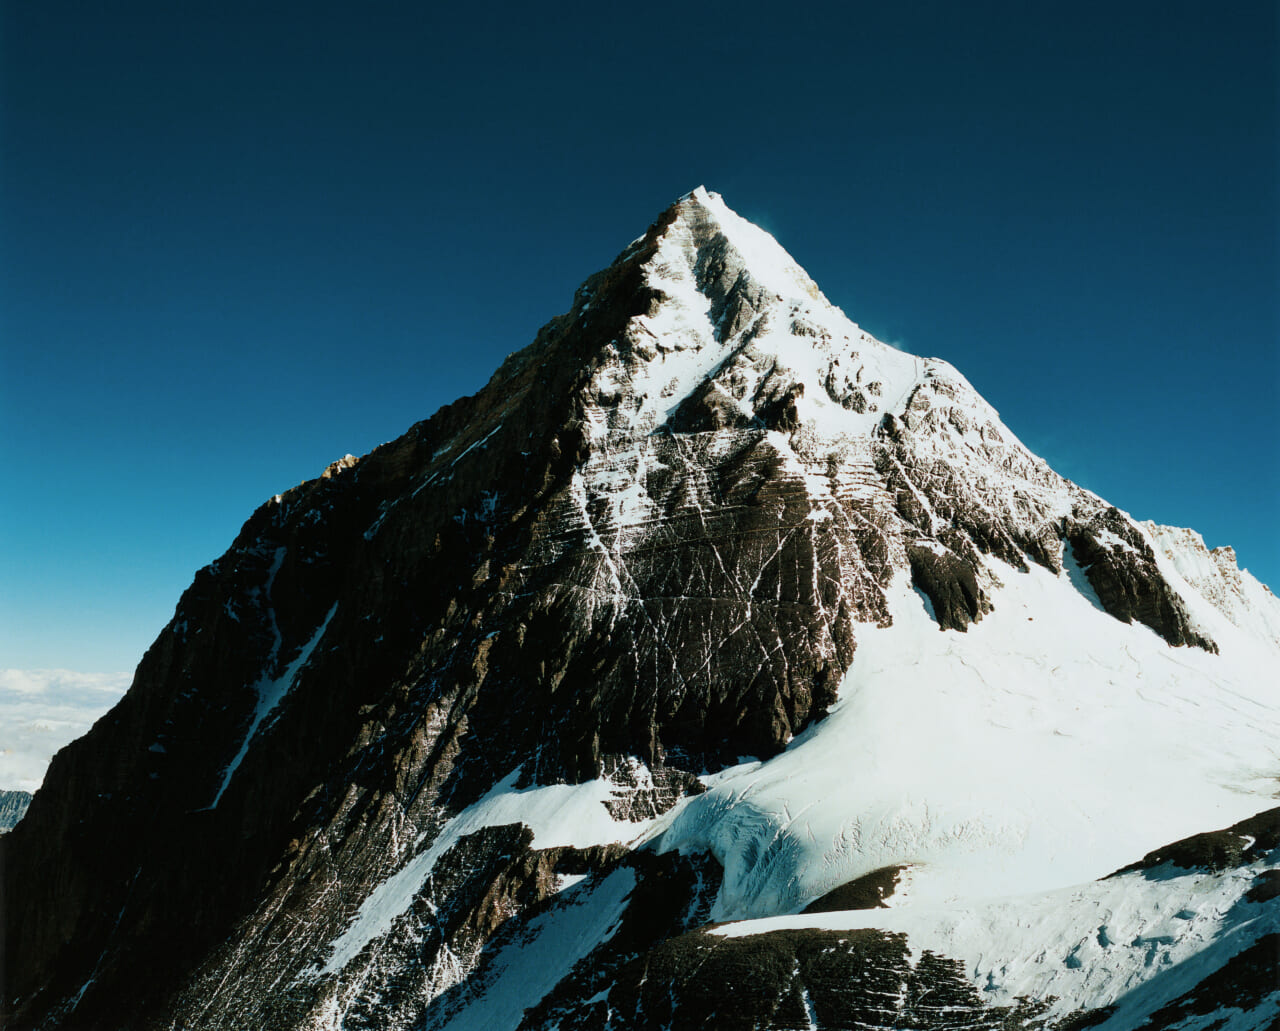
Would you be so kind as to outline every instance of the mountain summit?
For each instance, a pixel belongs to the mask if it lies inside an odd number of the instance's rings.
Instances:
[[[1141,1027],[1268,1027],[1276,1015],[1278,788],[1280,605],[1267,589],[1189,531],[1137,522],[1031,455],[955,368],[882,345],[848,320],[774,240],[701,187],[676,202],[473,396],[457,401],[361,459],[346,458],[255,511],[225,556],[198,573],[116,708],[56,757],[24,820],[0,841],[5,897],[6,1026],[17,1028],[602,1028]]]

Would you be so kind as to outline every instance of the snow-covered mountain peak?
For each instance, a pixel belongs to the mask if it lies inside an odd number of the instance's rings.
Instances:
[[[928,371],[924,362],[873,339],[830,303],[799,264],[769,234],[732,211],[719,195],[700,187],[678,200],[607,270],[585,287],[574,314],[581,320],[589,318],[603,291],[626,278],[622,271],[634,268],[650,299],[606,348],[592,385],[595,398],[606,400],[592,426],[643,433],[704,420],[690,410],[711,407],[707,428],[753,425],[770,429],[807,422],[834,432],[866,438],[886,411],[900,414],[909,394]]]
[[[461,399],[360,460],[347,458],[256,511],[225,556],[198,574],[120,704],[56,759],[24,822],[0,840],[7,939],[24,942],[6,972],[13,1027],[365,1028],[508,1031],[787,1026],[1050,1029],[1096,1024],[1132,1031],[1159,1006],[1213,992],[1238,1004],[1280,940],[1280,810],[1273,810],[1280,728],[1280,608],[1268,591],[1192,532],[1138,523],[1031,455],[955,368],[881,345],[845,317],[773,239],[700,187],[671,206],[474,396]],[[1261,1031],[1280,1010],[1274,1008],[1234,1029]]]
[[[829,305],[816,284],[787,251],[767,232],[739,215],[728,206],[720,195],[700,186],[676,202],[673,208],[677,218],[666,235],[680,237],[683,229],[696,248],[701,249],[709,244],[714,248],[723,241],[729,250],[735,253],[750,277],[782,299],[796,299],[804,302],[815,301]]]

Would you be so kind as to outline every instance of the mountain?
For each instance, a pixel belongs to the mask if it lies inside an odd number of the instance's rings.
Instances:
[[[954,368],[882,345],[845,318],[773,239],[701,188],[675,203],[472,397],[461,399],[360,460],[349,456],[258,509],[222,558],[198,573],[116,708],[55,757],[24,821],[2,840],[8,1028],[871,1028],[1270,1027],[1280,1012],[1280,808],[1279,605],[1267,589],[1191,532],[1137,522],[1034,457]]]
[[[32,796],[28,792],[17,790],[0,790],[0,833],[7,832],[17,825],[24,815],[28,807]]]

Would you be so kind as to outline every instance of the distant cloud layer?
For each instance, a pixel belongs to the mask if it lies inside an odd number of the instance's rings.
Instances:
[[[132,673],[87,673],[64,670],[32,670],[2,669],[0,673],[0,789],[16,789],[34,792],[42,781],[52,755],[65,745],[86,733],[96,720],[113,706],[129,687]]]

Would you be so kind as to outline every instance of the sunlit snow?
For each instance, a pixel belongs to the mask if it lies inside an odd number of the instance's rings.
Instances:
[[[1280,697],[1268,672],[1266,650],[1240,635],[1225,641],[1220,657],[1195,648],[1172,648],[1146,627],[1124,624],[1096,608],[1068,579],[1034,566],[1026,574],[1002,566],[994,610],[966,633],[939,631],[916,593],[900,582],[890,628],[861,627],[857,652],[832,713],[770,762],[720,774],[709,792],[686,801],[658,832],[658,848],[711,849],[725,866],[725,883],[712,919],[737,919],[791,912],[842,883],[884,866],[912,863],[910,901],[928,903],[1047,890],[1101,877],[1164,843],[1251,816],[1270,804],[1280,766]]]
[[[1251,904],[1244,896],[1259,871],[1276,868],[1272,862],[1214,874],[1162,868],[1038,894],[989,900],[919,903],[899,908],[774,917],[721,925],[714,933],[734,937],[799,927],[841,930],[870,927],[905,933],[916,952],[926,948],[964,962],[971,978],[995,1004],[1009,1004],[1019,997],[1053,1001],[1053,1012],[1065,1015],[1082,1006],[1123,1005],[1102,1028],[1134,1028],[1158,1005],[1189,990],[1229,956],[1253,944],[1262,935],[1280,932],[1280,907]],[[1162,982],[1143,989],[1158,974]]]

